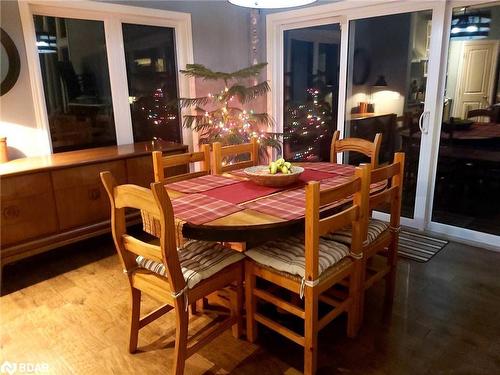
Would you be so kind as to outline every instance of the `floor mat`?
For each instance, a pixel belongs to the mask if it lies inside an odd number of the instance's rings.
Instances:
[[[398,254],[403,257],[420,262],[427,262],[450,242],[448,241],[440,239],[424,234],[411,232],[402,230],[399,236],[399,243]]]

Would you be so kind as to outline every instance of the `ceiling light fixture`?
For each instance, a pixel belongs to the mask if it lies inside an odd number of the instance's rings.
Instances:
[[[453,16],[451,26],[451,38],[472,39],[479,39],[487,37],[490,30],[491,16],[489,11],[472,11],[467,14],[467,8],[462,8],[463,14],[457,14]]]
[[[306,5],[316,2],[318,0],[227,0],[232,4],[239,6],[251,8],[271,9],[284,8],[288,8]]]
[[[39,53],[56,53],[57,51],[57,47],[56,36],[45,32],[40,32],[36,34],[36,42],[37,48]]]

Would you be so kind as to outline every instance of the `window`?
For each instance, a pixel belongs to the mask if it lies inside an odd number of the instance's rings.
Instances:
[[[111,92],[103,21],[97,21],[34,15],[38,53],[53,151],[57,152],[89,148],[116,144],[116,137],[113,114],[113,106]]]
[[[182,127],[182,117],[189,110],[177,107],[178,97],[195,97],[194,82],[187,77],[178,74],[178,70],[193,62],[193,51],[190,14],[142,7],[136,7],[100,2],[58,2],[55,6],[27,0],[19,7],[24,35],[33,35],[26,39],[28,64],[37,125],[42,130],[36,133],[36,142],[43,145],[40,151],[46,153],[74,150],[110,145],[122,145],[157,139],[181,143],[193,147],[193,133]]]
[[[134,142],[158,139],[181,143],[179,112],[177,102],[178,95],[177,84],[177,70],[175,58],[174,29],[172,28],[131,24],[122,24],[130,107],[131,111]]]

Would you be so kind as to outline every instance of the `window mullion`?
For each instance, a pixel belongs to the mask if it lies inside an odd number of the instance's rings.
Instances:
[[[108,17],[104,20],[105,30],[106,46],[108,61],[113,107],[117,145],[134,143],[129,100],[129,94],[126,67],[123,39],[121,20],[117,17]]]

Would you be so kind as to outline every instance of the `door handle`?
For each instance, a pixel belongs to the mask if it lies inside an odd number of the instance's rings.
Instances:
[[[424,126],[424,122],[425,118],[431,113],[428,111],[423,111],[419,119],[419,127],[422,134],[427,134],[428,132],[428,127]]]

